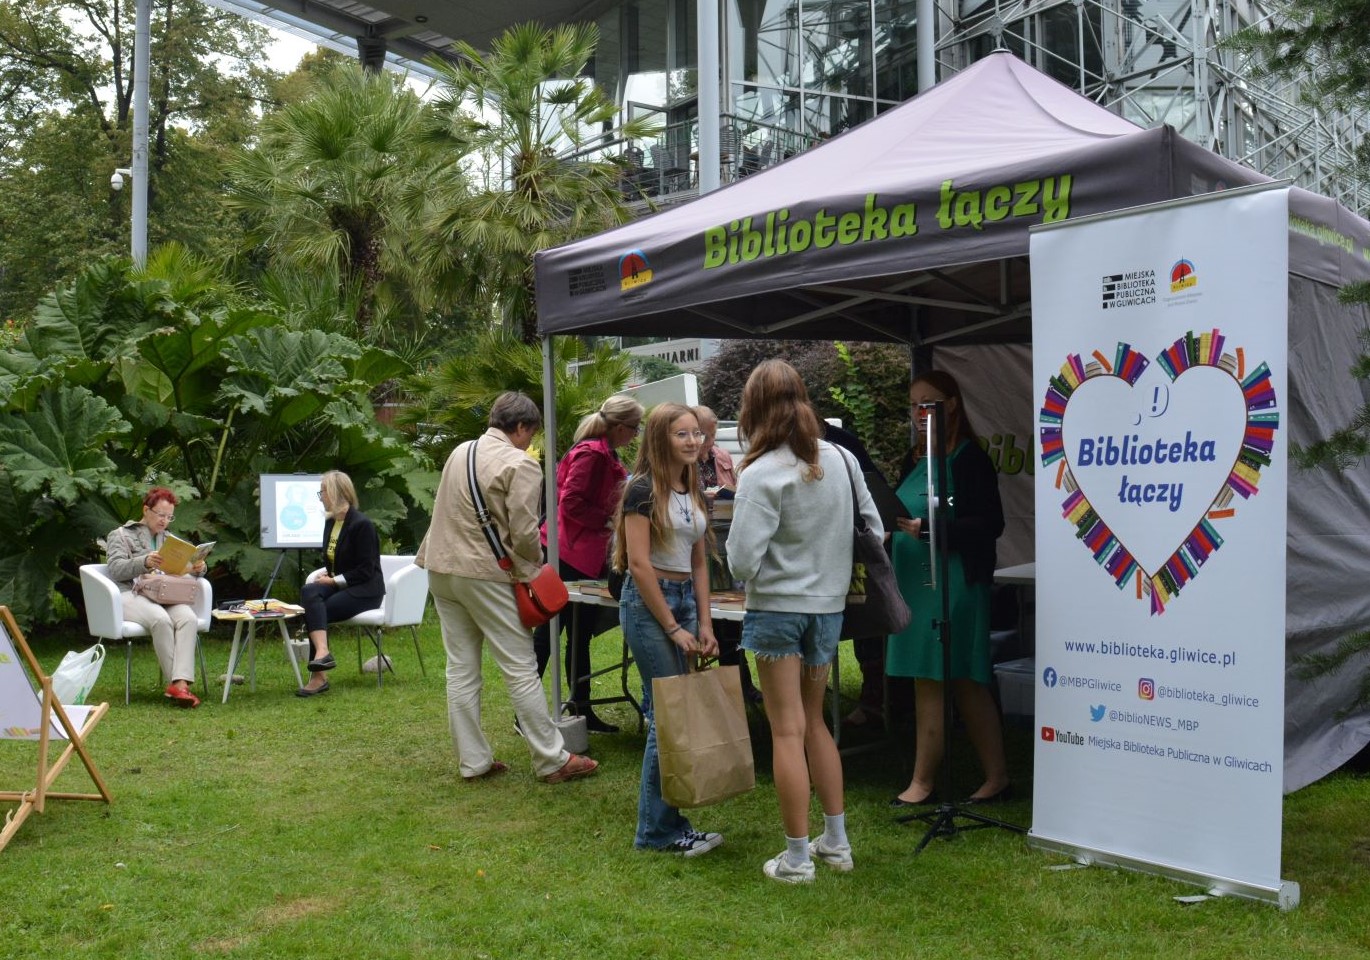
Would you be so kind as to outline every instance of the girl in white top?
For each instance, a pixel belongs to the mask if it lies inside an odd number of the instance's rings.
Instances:
[[[686,673],[688,655],[716,655],[717,647],[709,612],[708,537],[707,509],[698,484],[697,455],[704,436],[692,410],[671,402],[654,407],[648,418],[632,479],[627,486],[618,522],[613,568],[626,574],[620,602],[620,622],[643,683],[642,705],[647,725],[634,846],[693,858],[721,844],[720,834],[696,832],[680,811],[662,798],[656,729],[651,697],[652,679]]]

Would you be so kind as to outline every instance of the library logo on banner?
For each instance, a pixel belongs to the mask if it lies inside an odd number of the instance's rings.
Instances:
[[[1156,281],[1156,271],[1151,269],[1138,269],[1103,275],[1101,287],[1101,310],[1112,310],[1154,304],[1157,298]]]
[[[1198,276],[1192,261],[1182,258],[1172,265],[1170,273],[1170,291],[1175,294],[1198,285]]]
[[[1171,266],[1169,274],[1169,293],[1164,304],[1167,308],[1195,303],[1202,298],[1202,293],[1199,289],[1199,276],[1194,262],[1187,258],[1181,258]]]

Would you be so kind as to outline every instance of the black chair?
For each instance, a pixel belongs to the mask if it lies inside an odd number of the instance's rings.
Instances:
[[[721,171],[725,182],[730,182],[736,179],[739,173],[742,151],[742,144],[741,135],[738,129],[731,125],[725,125],[720,128],[719,150]]]
[[[628,146],[622,154],[622,164],[621,187],[624,194],[630,199],[637,199],[643,196],[656,195],[657,179],[655,172],[646,168],[644,150],[634,146]]]
[[[669,146],[660,144],[653,144],[649,148],[658,179],[659,194],[665,194],[688,186],[689,171],[689,148],[687,142]]]
[[[741,159],[739,170],[739,175],[744,176],[754,173],[771,165],[775,147],[775,141],[766,139],[757,149],[744,152]]]

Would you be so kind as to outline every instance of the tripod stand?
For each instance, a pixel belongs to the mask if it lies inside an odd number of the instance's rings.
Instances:
[[[937,468],[928,474],[929,537],[932,562],[932,585],[938,592],[940,603],[939,617],[936,621],[942,656],[943,710],[943,749],[939,776],[945,797],[951,797],[953,739],[952,650],[949,545],[947,526],[949,499],[942,495],[947,488],[947,455],[952,451],[939,449],[941,437],[945,436],[944,401],[919,405],[932,410],[932,429],[927,431],[926,457],[936,457],[925,461]],[[944,799],[933,810],[898,817],[896,822],[905,823],[917,820],[928,824],[928,828],[913,852],[917,855],[936,837],[951,838],[964,831],[994,827],[1024,834],[1025,828],[969,809],[967,802]]]

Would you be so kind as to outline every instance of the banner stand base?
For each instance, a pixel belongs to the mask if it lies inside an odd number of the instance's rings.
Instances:
[[[1082,864],[1109,866],[1163,877],[1203,887],[1210,897],[1236,897],[1273,904],[1283,911],[1293,910],[1300,903],[1300,888],[1297,882],[1281,880],[1277,886],[1269,887],[1234,879],[1207,875],[1177,867],[1123,856],[1116,853],[1096,850],[1074,844],[1048,838],[1029,832],[1027,838],[1028,845],[1036,849],[1069,857]]]

